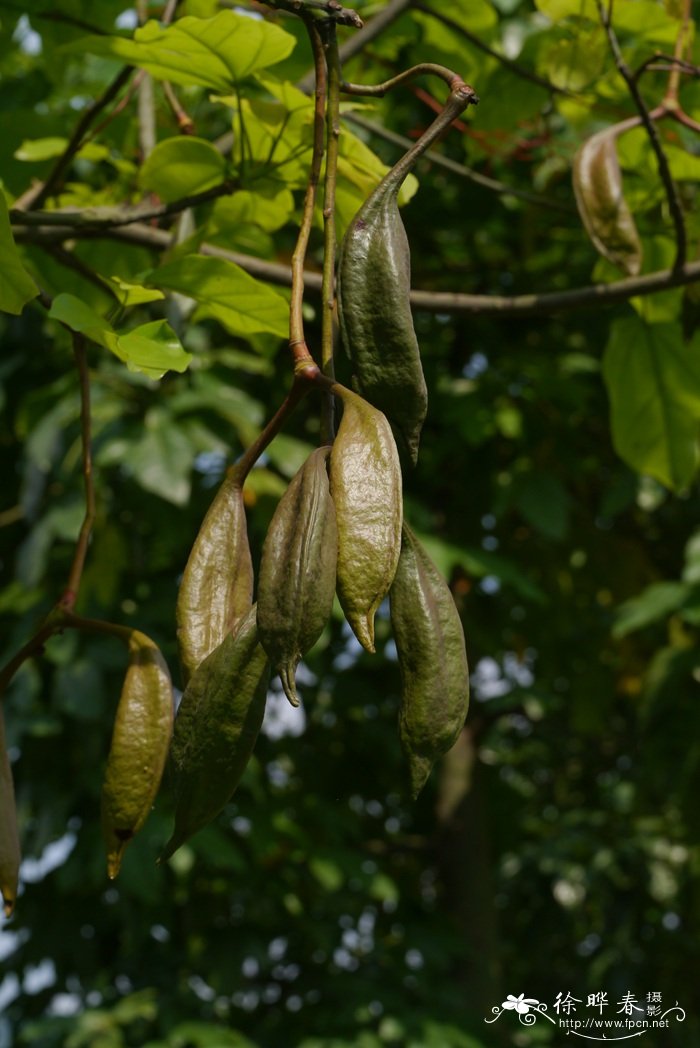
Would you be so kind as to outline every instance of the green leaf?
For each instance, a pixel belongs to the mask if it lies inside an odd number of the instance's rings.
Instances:
[[[618,454],[637,471],[651,475],[671,489],[679,490],[687,486],[694,474],[698,463],[698,437],[700,417],[700,332],[687,344],[683,342],[681,325],[672,323],[648,325],[636,316],[614,321],[604,357],[603,374],[610,398],[613,441]]]
[[[551,474],[533,471],[516,478],[513,487],[513,498],[515,504],[525,518],[531,524],[546,537],[557,540],[564,539],[568,526],[569,508],[570,502],[568,494],[560,480]]]
[[[35,283],[23,266],[12,235],[6,198],[0,188],[0,310],[16,315],[20,314],[27,302],[34,298],[40,292]]]
[[[198,85],[217,91],[226,91],[246,76],[275,64],[288,56],[295,45],[294,37],[276,25],[229,11],[222,11],[213,18],[203,19],[187,16],[180,19],[173,25],[163,29],[154,19],[135,31],[133,39],[114,36],[92,36],[79,39],[66,46],[66,50],[80,54],[89,53],[114,57],[145,69],[156,78],[184,85]]]
[[[127,331],[117,331],[85,303],[73,295],[61,293],[53,301],[49,316],[111,351],[133,371],[139,371],[153,378],[159,378],[168,370],[182,372],[186,370],[192,358],[184,349],[176,335],[164,320],[150,322]]]
[[[47,137],[31,140],[24,140],[21,145],[14,153],[15,159],[27,162],[38,162],[54,158],[61,155],[65,150],[68,140],[63,137]]]
[[[203,191],[219,184],[226,178],[226,163],[224,158],[212,144],[203,139],[186,136],[170,138],[156,145],[141,169],[139,179],[142,188],[156,193],[167,203]]]
[[[211,317],[221,322],[231,333],[244,336],[256,333],[267,332],[283,338],[288,335],[288,306],[286,300],[266,285],[254,279],[240,267],[229,261],[195,255],[190,255],[156,269],[149,277],[152,283],[194,298],[198,303],[196,317]]]
[[[615,623],[612,630],[613,636],[619,638],[666,617],[680,608],[688,596],[689,586],[683,582],[670,581],[655,583],[646,588],[640,595],[625,602],[617,609]]]
[[[144,435],[132,449],[128,461],[129,468],[141,487],[176,505],[185,505],[189,499],[191,486],[190,479],[194,450],[185,435],[174,425],[170,417],[159,411],[151,411],[147,417]]]
[[[123,307],[127,307],[164,299],[165,295],[157,289],[147,288],[142,285],[130,283],[115,275],[111,277],[101,277]]]

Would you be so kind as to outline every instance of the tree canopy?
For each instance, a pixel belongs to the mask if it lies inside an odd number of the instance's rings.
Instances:
[[[0,353],[2,704],[23,858],[16,911],[0,928],[0,1044],[49,1048],[287,1048],[474,1048],[560,1044],[559,1018],[620,1018],[630,995],[649,1020],[678,1005],[657,1045],[686,1046],[700,1035],[697,993],[700,747],[700,532],[698,528],[700,67],[690,0],[366,0],[349,10],[326,0],[198,1],[13,4],[0,3]],[[411,306],[429,398],[417,465],[403,470],[404,515],[449,584],[465,631],[473,697],[465,728],[413,802],[397,732],[401,682],[387,602],[376,613],[376,654],[361,649],[336,600],[330,621],[296,673],[301,706],[293,709],[273,676],[262,730],[238,790],[220,816],[157,866],[173,822],[169,774],[115,881],[108,881],[100,827],[100,793],[127,656],[118,633],[73,627],[88,620],[142,631],[159,646],[181,693],[174,607],[189,551],[228,466],[256,459],[242,490],[255,574],[275,507],[310,451],[333,436],[326,386],[288,398],[309,358],[350,387],[353,369],[334,336],[333,271],[338,246],[361,204],[453,98],[458,78],[477,94],[405,179],[398,199],[411,251]],[[516,1005],[518,995],[547,1004],[548,1019]]]

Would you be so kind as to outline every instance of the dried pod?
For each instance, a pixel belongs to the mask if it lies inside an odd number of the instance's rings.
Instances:
[[[0,700],[0,892],[3,896],[5,917],[10,917],[13,912],[17,895],[20,860],[20,849],[12,773],[5,743],[4,724],[2,705]]]
[[[234,634],[228,634],[221,643],[202,663],[192,676],[184,692],[175,722],[171,750],[171,759],[175,790],[175,828],[160,861],[167,859],[191,836],[215,818],[234,793],[252,753],[263,719],[269,674],[267,655],[258,641],[255,605]]]
[[[343,415],[331,453],[330,466],[330,489],[336,511],[338,535],[337,590],[341,605],[349,623],[361,644],[370,652],[374,651],[374,614],[391,587],[399,557],[402,516],[402,486],[399,459],[391,429],[384,415],[360,397],[337,384],[335,388],[343,403]]]
[[[129,663],[118,706],[102,791],[102,827],[107,849],[108,876],[113,879],[118,874],[125,848],[144,823],[152,807],[163,773],[173,728],[173,691],[168,668],[158,647],[143,633],[133,630],[129,639]]]
[[[330,447],[322,447],[313,451],[293,479],[279,503],[272,520],[263,546],[258,587],[257,620],[260,640],[274,668],[279,672],[286,695],[294,707],[299,704],[295,686],[295,670],[300,659],[318,639],[331,614],[336,579],[337,531],[335,510],[330,494],[327,469]]]
[[[427,391],[410,306],[410,249],[397,201],[401,185],[419,158],[465,107],[476,100],[473,92],[465,85],[452,93],[444,109],[424,134],[389,172],[356,214],[345,234],[341,247],[338,269],[338,313],[342,343],[352,363],[357,391],[384,413],[392,425],[398,444],[407,451],[411,461],[416,463],[420,435],[427,409]]]
[[[416,537],[404,522],[400,558],[390,595],[391,618],[402,679],[402,700],[399,722],[401,744],[408,759],[412,794],[415,799],[425,783],[435,760],[453,746],[463,726],[467,714],[469,695],[469,679],[464,636],[459,614],[447,584]]]
[[[573,161],[573,184],[578,209],[585,228],[594,245],[601,254],[629,275],[637,275],[641,270],[643,250],[633,216],[623,194],[622,179],[616,145],[617,136],[630,125],[628,121],[596,133],[581,146]]]
[[[220,645],[226,635],[233,631],[252,606],[253,570],[248,538],[242,488],[238,480],[229,474],[224,480],[207,513],[196,538],[185,568],[177,600],[178,641],[185,682],[209,654]]]

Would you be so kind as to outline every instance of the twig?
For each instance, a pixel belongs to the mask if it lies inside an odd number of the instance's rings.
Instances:
[[[302,216],[296,243],[291,262],[292,290],[290,305],[290,336],[289,343],[295,362],[310,354],[305,339],[303,316],[304,269],[324,151],[324,117],[327,88],[327,76],[322,41],[315,21],[308,17],[303,17],[313,51],[316,80],[314,100],[313,143],[311,168],[302,210]]]
[[[335,24],[329,23],[325,30],[324,46],[328,76],[328,90],[326,110],[326,155],[323,216],[324,226],[324,254],[322,280],[321,353],[321,371],[329,379],[334,379],[334,342],[333,317],[335,298],[335,267],[336,245],[335,204],[340,128],[340,65]],[[333,398],[328,394],[322,398],[321,439],[326,443],[331,443],[335,434],[334,407]]]
[[[700,76],[700,67],[678,57],[666,54],[661,52],[657,52],[642,63],[640,65],[632,75],[636,82],[647,71],[668,71],[670,67],[677,67],[679,71],[696,78]],[[663,66],[657,63],[666,63]]]
[[[435,165],[498,194],[511,196],[528,203],[563,212],[573,214],[573,207],[550,198],[518,189],[484,175],[439,153],[429,150],[425,155],[425,159]],[[348,112],[343,115],[343,119],[405,150],[409,149],[413,143],[409,138],[387,129],[371,120],[357,114]]]
[[[162,85],[163,91],[167,102],[176,120],[179,129],[182,134],[189,135],[193,135],[195,130],[193,121],[184,109],[177,97],[171,83],[165,81]]]
[[[79,150],[86,132],[95,117],[114,99],[131,75],[133,67],[127,66],[121,70],[99,98],[86,108],[77,123],[63,153],[57,159],[51,171],[44,182],[29,189],[15,202],[15,208],[22,209],[40,208],[49,196],[53,195],[60,185],[64,173],[75,155]]]
[[[658,171],[664,187],[675,230],[676,240],[676,254],[673,269],[678,270],[683,268],[686,256],[687,242],[682,206],[675,184],[672,178],[667,158],[663,150],[657,130],[639,90],[638,85],[624,59],[610,18],[610,8],[606,9],[601,0],[596,0],[597,7],[602,24],[605,30],[616,67],[626,84],[635,104],[657,160]]]
[[[146,73],[144,69],[138,69],[131,82],[123,96],[99,124],[95,125],[85,137],[85,143],[92,141],[130,104],[141,83]]]
[[[62,227],[69,226],[77,230],[85,228],[102,229],[110,229],[150,220],[163,218],[177,214],[189,208],[231,193],[237,184],[231,180],[227,180],[211,188],[169,203],[145,207],[141,205],[131,208],[100,208],[71,211],[52,210],[47,212],[26,212],[13,209],[10,213],[13,224],[21,226],[57,226]]]
[[[15,674],[26,661],[33,656],[41,653],[47,640],[60,629],[60,625],[50,617],[44,622],[34,635],[8,662],[0,671],[0,702],[2,702],[6,690]]]
[[[360,29],[363,25],[362,20],[356,12],[350,9],[344,8],[335,0],[261,0],[267,5],[279,10],[283,10],[300,16],[306,13],[316,12],[323,15],[334,23],[349,26]]]
[[[85,511],[66,588],[59,602],[60,607],[69,611],[73,609],[77,598],[86,556],[95,516],[95,495],[92,466],[91,438],[90,383],[84,337],[77,333],[73,333],[73,346],[80,386],[82,460],[85,495]]]
[[[411,6],[413,0],[389,0],[385,7],[380,10],[371,20],[355,33],[342,43],[339,49],[339,57],[341,66],[361,51],[373,40],[378,36],[394,21]],[[313,72],[300,79],[297,86],[307,94],[313,89]]]
[[[422,63],[403,71],[386,81],[376,85],[367,85],[351,83],[346,81],[341,81],[341,89],[344,93],[361,96],[382,97],[395,87],[422,75],[435,75],[444,81],[450,89],[455,80],[460,78],[451,70],[444,66],[433,63]]]
[[[574,93],[565,88],[560,87],[532,72],[513,60],[493,49],[459,22],[446,15],[419,2],[412,3],[412,8],[436,19],[453,31],[464,37],[474,46],[507,68],[511,73],[536,85],[552,93],[572,97]]]
[[[301,362],[300,370],[295,373],[293,385],[280,407],[257,438],[244,453],[234,466],[229,469],[229,475],[237,480],[241,487],[246,478],[260,456],[281,429],[286,420],[309,391],[311,387],[309,379],[320,372],[318,368],[312,361],[309,365]]]
[[[626,301],[633,297],[646,295],[700,281],[700,262],[687,263],[679,270],[667,269],[606,284],[589,285],[553,293],[535,293],[510,296],[465,294],[457,292],[438,292],[415,290],[411,291],[411,303],[414,308],[428,312],[470,314],[486,316],[514,315],[521,316],[537,316],[580,308],[601,307]],[[52,242],[80,238],[91,239],[108,238],[161,250],[171,245],[171,233],[143,225],[132,225],[121,229],[93,230],[76,230],[72,228],[34,228],[27,237],[27,231],[18,230],[14,238],[20,242]],[[279,286],[291,286],[291,271],[289,266],[204,243],[198,249],[201,254],[234,262],[253,276]],[[307,270],[304,275],[305,287],[315,291],[321,291],[322,275]]]
[[[663,99],[664,106],[668,109],[674,109],[679,107],[678,96],[680,81],[682,56],[688,42],[691,23],[691,0],[683,0],[682,24],[675,43],[674,54],[674,64],[669,76],[666,92]]]
[[[68,250],[59,244],[40,244],[39,248],[52,257],[61,265],[71,270],[100,289],[104,293],[110,290],[105,282],[95,271],[76,256],[74,252]]]

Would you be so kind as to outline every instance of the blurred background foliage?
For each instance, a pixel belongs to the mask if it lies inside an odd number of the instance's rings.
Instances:
[[[400,679],[386,610],[379,614],[377,656],[362,653],[338,613],[298,673],[303,709],[290,710],[275,680],[256,754],[231,805],[162,868],[154,861],[171,827],[167,786],[113,885],[107,881],[98,817],[100,781],[125,659],[117,641],[72,633],[57,638],[16,676],[5,703],[25,859],[16,916],[0,928],[0,1045],[39,1048],[347,1048],[480,1048],[561,1043],[549,1023],[526,1029],[511,1016],[483,1024],[509,992],[552,1001],[606,991],[614,1014],[622,994],[656,991],[688,1012],[653,1048],[687,1046],[700,1038],[699,966],[700,498],[692,478],[673,495],[655,476],[633,470],[614,451],[600,360],[614,326],[648,309],[691,339],[698,320],[694,285],[633,303],[536,317],[415,313],[431,402],[418,467],[406,480],[406,513],[451,581],[466,631],[474,697],[465,732],[414,805],[408,801],[396,729]],[[570,177],[572,155],[588,134],[633,112],[592,6],[577,0],[456,0],[449,5],[413,3],[346,66],[347,79],[374,82],[419,61],[445,61],[473,83],[483,101],[439,149],[456,162],[541,199],[528,202],[423,162],[403,216],[411,242],[414,288],[487,294],[561,290],[617,277],[595,254],[576,215]],[[70,244],[77,268],[25,235],[22,254],[36,281],[52,295],[68,292],[127,327],[167,316],[193,359],[187,372],[156,380],[128,369],[105,349],[90,347],[98,514],[78,611],[134,625],[159,642],[177,679],[174,606],[180,572],[219,478],[277,407],[291,381],[286,349],[274,329],[234,334],[221,311],[172,297],[122,310],[88,272],[138,283],[164,259],[143,245],[96,238]],[[2,647],[7,658],[26,641],[63,589],[82,512],[77,384],[68,333],[32,305],[21,316],[0,318]],[[0,173],[10,202],[49,170],[85,105],[104,90],[120,66],[80,43],[87,33],[133,28],[137,15],[120,0],[7,3],[0,3]],[[186,234],[272,261],[287,262],[293,246],[308,155],[307,120],[288,118],[289,161],[276,176],[236,154],[240,113],[265,150],[264,84],[223,103],[198,85],[177,88],[199,138],[214,143],[234,127],[234,148],[224,161],[239,187],[233,196],[199,207]],[[168,153],[142,164],[136,102],[132,101],[74,161],[57,204],[74,208],[183,195]],[[255,559],[278,498],[318,437],[317,405],[309,399],[270,447],[245,489]],[[673,235],[645,137],[629,138],[620,150],[626,186],[652,269],[670,264]],[[652,54],[673,51],[680,15],[672,3],[620,0],[614,14],[626,59],[633,69]],[[341,197],[340,225],[346,223],[380,171],[399,151],[354,125]],[[392,130],[415,138],[432,119],[423,82],[357,111]],[[665,144],[675,149],[693,256],[697,247],[696,187],[699,140],[675,125]],[[294,19],[277,19],[300,42],[273,74],[295,83],[309,70],[309,49]],[[154,95],[158,141],[174,140],[177,131],[158,83]],[[691,78],[681,86],[684,108],[700,120],[700,87]],[[667,73],[650,72],[642,82],[650,106],[662,95]],[[319,299],[311,290],[305,305],[312,346],[318,343]],[[187,0],[177,14],[214,17],[214,0]],[[205,146],[195,180],[223,173]],[[310,268],[320,268],[320,224],[313,234]],[[386,5],[357,2],[367,19]],[[520,76],[482,46],[530,73]]]

